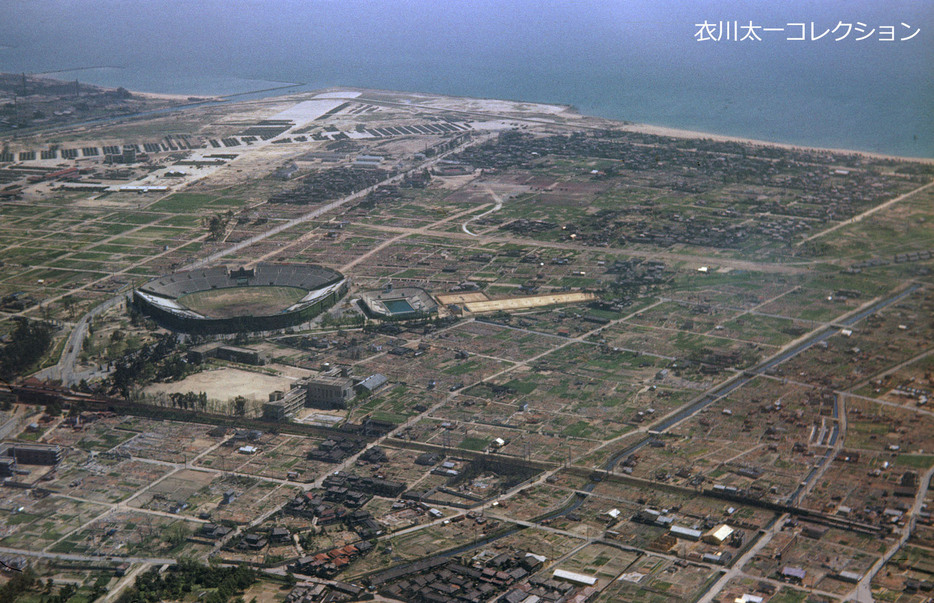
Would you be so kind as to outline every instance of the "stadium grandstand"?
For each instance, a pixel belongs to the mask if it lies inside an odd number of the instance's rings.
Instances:
[[[225,266],[198,269],[161,276],[146,283],[134,291],[133,300],[138,309],[169,329],[195,333],[227,333],[276,330],[306,322],[331,306],[347,292],[347,280],[338,272],[318,265],[260,263],[251,268],[231,269]]]

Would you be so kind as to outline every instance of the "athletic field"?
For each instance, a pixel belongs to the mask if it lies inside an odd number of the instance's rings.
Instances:
[[[255,286],[251,287],[236,287],[198,291],[179,298],[178,303],[210,318],[225,318],[276,314],[302,299],[308,292],[300,288],[279,286]]]

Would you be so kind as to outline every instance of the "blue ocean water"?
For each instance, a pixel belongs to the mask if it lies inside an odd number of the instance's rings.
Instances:
[[[605,0],[553,1],[537,0],[167,0],[0,0],[0,71],[54,74],[58,77],[145,91],[192,94],[230,94],[301,82],[308,89],[340,85],[570,104],[584,113],[625,120],[806,145],[856,149],[907,156],[934,157],[934,0]],[[752,25],[759,40],[697,41],[698,23]],[[793,41],[801,29],[793,23],[803,23],[807,37],[812,23],[819,40]]]

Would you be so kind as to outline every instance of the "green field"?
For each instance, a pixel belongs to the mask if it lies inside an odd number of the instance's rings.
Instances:
[[[306,295],[307,291],[295,287],[273,286],[261,286],[259,287],[236,287],[201,291],[189,294],[178,299],[179,303],[208,317],[217,318],[227,318],[241,316],[269,315],[277,313],[297,302]]]

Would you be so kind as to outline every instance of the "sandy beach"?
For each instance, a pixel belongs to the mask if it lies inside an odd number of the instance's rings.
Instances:
[[[585,117],[589,119],[605,120],[619,126],[622,130],[653,135],[689,139],[705,139],[723,142],[734,142],[757,146],[779,148],[790,150],[856,155],[869,158],[911,161],[934,164],[934,158],[895,155],[843,148],[817,147],[800,145],[663,126],[609,119],[581,113],[573,106],[560,104],[549,104],[526,101],[463,97],[405,91],[395,91],[346,87],[330,87],[317,92],[330,94],[341,92],[352,92],[356,94],[398,95],[410,97],[420,104],[424,103],[431,107],[467,111],[474,113],[490,113],[492,117],[498,112],[533,113],[558,117]],[[295,96],[304,97],[304,93]]]
[[[191,99],[196,99],[199,101],[215,101],[220,99],[221,97],[217,96],[195,95],[169,94],[146,92],[131,91],[131,94],[135,97],[145,98],[155,100],[162,100],[180,102],[184,103],[195,102]]]
[[[644,124],[626,124],[622,129],[629,131],[653,135],[690,139],[707,139],[722,142],[734,142],[765,147],[772,147],[800,151],[814,151],[841,154],[851,154],[876,159],[886,159],[919,162],[934,164],[934,158],[897,156],[864,151],[838,148],[812,147],[718,134]]]

